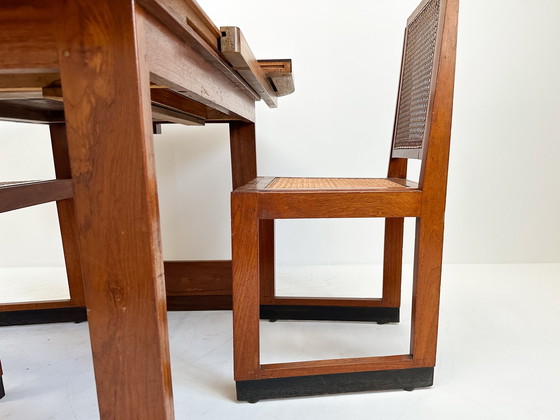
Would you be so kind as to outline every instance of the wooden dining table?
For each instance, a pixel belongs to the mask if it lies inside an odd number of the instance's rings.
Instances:
[[[56,172],[56,180],[0,183],[0,213],[52,201],[57,203],[71,298],[57,301],[0,304],[0,319],[41,321],[87,316],[90,334],[100,415],[101,419],[169,419],[174,418],[166,310],[231,309],[231,261],[162,261],[153,136],[169,123],[196,125],[229,123],[233,189],[256,177],[255,128],[255,102],[261,100],[276,108],[279,97],[294,92],[291,60],[256,60],[239,27],[216,27],[194,0],[5,0],[0,3],[0,120],[49,124]]]

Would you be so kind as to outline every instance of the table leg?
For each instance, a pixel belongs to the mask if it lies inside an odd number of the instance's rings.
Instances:
[[[75,0],[62,4],[57,14],[57,39],[71,164],[74,183],[76,215],[82,258],[84,286],[101,419],[173,419],[173,409],[164,282],[154,158],[148,70],[145,65],[142,20],[135,12],[133,2]]]

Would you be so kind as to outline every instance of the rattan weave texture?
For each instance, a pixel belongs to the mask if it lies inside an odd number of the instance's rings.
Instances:
[[[405,52],[396,128],[395,132],[394,149],[420,149],[423,145],[432,80],[432,76],[439,21],[440,0],[431,0],[408,26],[407,31]]]
[[[406,188],[402,185],[389,179],[376,179],[354,178],[274,178],[272,182],[267,185],[266,189],[335,189],[343,190],[352,189],[368,189],[391,188]]]

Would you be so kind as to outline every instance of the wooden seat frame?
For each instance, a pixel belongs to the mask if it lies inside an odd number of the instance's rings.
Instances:
[[[445,208],[454,82],[458,13],[459,0],[440,0],[438,26],[427,113],[422,145],[419,149],[399,149],[395,147],[397,120],[387,178],[407,179],[407,158],[422,158],[419,185],[406,188],[374,188],[359,190],[309,189],[278,190],[267,188],[272,179],[258,178],[232,192],[233,290],[234,365],[238,400],[254,402],[260,399],[382,389],[408,389],[432,385],[436,354]],[[400,303],[400,289],[402,258],[403,226],[404,217],[416,217],[416,225],[410,353],[401,355],[268,364],[260,364],[259,337],[260,304],[288,305],[341,305],[363,307],[398,307]],[[274,263],[270,250],[270,233],[275,219],[322,218],[366,218],[386,217],[383,297],[377,300],[335,299],[318,300],[301,298],[279,299],[274,297],[274,286],[269,277]],[[424,0],[408,20],[408,26],[431,0]]]

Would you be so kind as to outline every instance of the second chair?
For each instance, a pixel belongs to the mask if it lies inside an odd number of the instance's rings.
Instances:
[[[424,0],[408,20],[405,36],[405,43],[388,177],[381,179],[279,178],[258,178],[232,192],[234,360],[234,366],[238,400],[254,402],[261,399],[384,389],[410,389],[432,385],[436,353],[445,207],[454,83],[458,11],[458,0]],[[261,306],[261,276],[265,272],[262,264],[270,264],[262,249],[267,227],[275,219],[328,218],[386,218],[385,271],[396,272],[393,281],[400,281],[403,221],[405,217],[416,217],[416,239],[414,263],[411,343],[409,353],[390,356],[353,358],[270,364],[260,364],[259,321]],[[407,181],[407,162],[409,158],[422,159],[419,183]],[[283,304],[277,298],[273,304]]]

